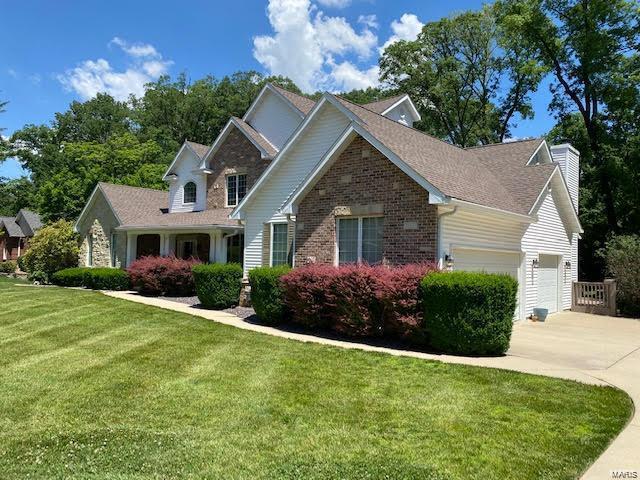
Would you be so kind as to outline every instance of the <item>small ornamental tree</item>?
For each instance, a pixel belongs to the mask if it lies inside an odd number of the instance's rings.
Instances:
[[[32,277],[47,281],[53,273],[60,270],[77,266],[79,251],[79,238],[73,227],[72,222],[61,220],[39,229],[29,243],[29,248],[22,258],[21,264]]]

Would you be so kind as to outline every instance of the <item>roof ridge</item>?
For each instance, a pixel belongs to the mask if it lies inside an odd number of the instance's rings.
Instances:
[[[99,181],[97,185],[104,185],[118,187],[123,187],[132,189],[145,190],[154,192],[169,193],[165,190],[153,189],[152,188],[144,187],[133,186],[124,184],[119,184],[108,182]]]
[[[392,99],[399,98],[404,96],[408,96],[408,94],[406,93],[398,93],[400,94],[395,94],[381,99],[365,103],[360,105],[370,105],[383,102],[388,101]]]
[[[408,129],[411,131],[416,132],[425,136],[446,144],[450,146],[458,149],[462,151],[466,151],[466,149],[458,146],[452,143],[450,143],[435,136],[427,133],[423,131],[417,129],[413,127],[391,119],[383,115],[368,108],[367,109],[365,105],[361,105],[346,99],[340,96],[329,93],[329,94],[341,99],[342,100],[355,106],[363,108],[369,112],[379,116],[387,121],[388,121]]]
[[[538,140],[545,140],[544,137],[531,137],[531,138],[516,140],[508,142],[499,142],[491,143],[483,145],[479,145],[468,147],[464,147],[464,150],[469,150],[485,148],[489,147],[506,146],[514,144],[528,142]]]

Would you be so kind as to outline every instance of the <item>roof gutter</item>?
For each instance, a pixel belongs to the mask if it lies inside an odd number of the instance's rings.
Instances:
[[[483,214],[488,214],[523,223],[531,224],[537,221],[536,215],[526,215],[486,206],[454,198],[451,198],[448,204],[454,206],[459,206],[466,210]]]
[[[199,225],[122,225],[115,228],[117,231],[140,230],[148,231],[151,230],[198,230],[215,228],[220,229],[226,229],[233,230],[244,229],[244,226],[240,224],[236,225],[205,224],[204,224]]]

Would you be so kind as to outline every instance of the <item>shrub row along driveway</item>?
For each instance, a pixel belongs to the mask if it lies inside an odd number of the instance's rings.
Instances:
[[[625,424],[632,409],[628,397],[618,390],[523,374],[300,343],[236,329],[190,316],[106,297],[100,293],[54,288],[15,287],[4,281],[0,285],[0,466],[4,478],[151,478],[482,478],[577,478]]]

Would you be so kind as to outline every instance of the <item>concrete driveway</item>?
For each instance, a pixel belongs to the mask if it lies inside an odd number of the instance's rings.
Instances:
[[[541,374],[579,379],[584,375],[620,388],[631,396],[637,409],[640,405],[640,320],[600,316],[567,312],[563,312],[551,316],[545,323],[519,322],[514,329],[509,356],[539,364]],[[613,471],[623,471],[636,472],[636,476],[616,478],[640,478],[640,415],[637,411],[626,429],[618,436],[607,450],[585,474],[582,479],[614,479]]]

